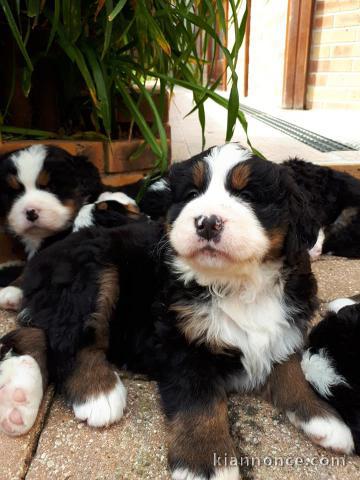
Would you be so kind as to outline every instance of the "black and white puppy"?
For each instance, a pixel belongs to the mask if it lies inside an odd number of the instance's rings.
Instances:
[[[333,169],[317,165],[297,159],[293,159],[284,163],[300,188],[307,197],[312,214],[312,221],[319,226],[319,234],[315,244],[310,251],[310,255],[314,260],[324,253],[356,258],[360,257],[360,181],[349,174],[337,171]]]
[[[62,238],[71,232],[72,224],[80,209],[85,203],[93,202],[103,190],[98,170],[84,157],[71,155],[59,147],[40,145],[33,146],[6,154],[0,158],[0,217],[4,218],[6,229],[24,245],[27,256],[30,258],[40,249]],[[0,291],[0,308],[17,309],[22,297],[21,289],[16,283]]]
[[[49,380],[56,383],[72,406],[76,417],[92,426],[106,426],[121,419],[126,403],[126,391],[113,365],[145,373],[157,381],[169,429],[169,464],[174,480],[235,480],[240,476],[237,467],[227,465],[224,459],[235,456],[236,449],[230,436],[227,411],[228,392],[260,391],[271,401],[286,412],[290,420],[316,443],[343,453],[352,453],[354,446],[351,431],[337,412],[314,392],[301,370],[301,354],[309,322],[316,307],[316,282],[311,270],[308,249],[315,241],[317,233],[310,216],[308,202],[286,167],[263,160],[234,144],[226,144],[172,166],[167,177],[149,189],[153,204],[166,205],[166,222],[136,222],[113,229],[86,228],[49,247],[31,260],[25,272],[23,309],[19,318],[21,327],[1,339],[0,408],[0,429],[8,435],[19,435],[29,430],[35,421],[45,386]]]
[[[135,200],[124,193],[120,192],[103,192],[94,203],[84,205],[80,210],[73,223],[72,231],[76,232],[83,228],[94,226],[108,228],[119,226],[140,220],[147,221],[148,217],[140,212],[140,210]]]
[[[306,377],[318,394],[333,406],[340,414],[351,430],[354,440],[356,454],[360,454],[360,377],[359,373],[360,357],[360,304],[352,299],[336,299],[328,305],[328,312],[324,319],[309,333],[308,349],[304,352],[302,360],[302,367]]]

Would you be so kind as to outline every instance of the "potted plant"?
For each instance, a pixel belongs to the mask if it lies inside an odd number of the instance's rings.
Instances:
[[[0,0],[0,38],[3,55],[0,74],[3,80],[0,89],[0,153],[37,141],[56,143],[74,153],[80,151],[88,155],[106,175],[105,181],[115,184],[122,181],[118,173],[144,170],[163,171],[167,166],[170,156],[170,129],[167,124],[169,99],[175,84],[191,90],[203,133],[205,126],[204,102],[210,98],[228,110],[226,141],[230,140],[237,120],[246,128],[246,121],[240,109],[235,66],[245,30],[246,11],[240,23],[237,17],[239,1],[229,1],[230,17],[234,21],[235,43],[231,49],[226,48],[225,35],[217,32],[227,30],[227,13],[222,0],[206,2],[183,0],[19,0],[15,2]],[[230,73],[228,83],[230,91],[229,101],[215,92],[222,73],[215,82],[212,68],[219,53],[225,58]],[[210,43],[217,48],[208,49]],[[134,177],[129,174],[126,181]]]

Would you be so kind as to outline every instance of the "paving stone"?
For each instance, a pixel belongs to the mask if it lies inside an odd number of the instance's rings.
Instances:
[[[54,403],[45,428],[40,440],[37,452],[27,475],[26,480],[54,479],[65,480],[135,480],[142,479],[161,480],[169,478],[166,467],[166,455],[164,422],[160,409],[156,388],[153,383],[125,378],[124,382],[128,390],[128,402],[126,412],[118,424],[106,429],[93,429],[75,419],[71,409],[65,405],[61,399],[57,399]]]

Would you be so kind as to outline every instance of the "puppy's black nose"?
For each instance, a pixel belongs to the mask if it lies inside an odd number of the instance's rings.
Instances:
[[[39,217],[38,213],[33,209],[31,209],[26,211],[26,216],[27,220],[32,221],[30,222],[35,222]]]
[[[224,224],[223,220],[219,217],[215,215],[208,216],[210,217],[204,216],[200,216],[195,218],[195,225],[197,234],[201,237],[209,241],[212,240],[216,240],[219,236],[222,230],[223,230]]]

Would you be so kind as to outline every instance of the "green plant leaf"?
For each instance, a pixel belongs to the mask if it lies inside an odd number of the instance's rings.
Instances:
[[[145,85],[140,82],[135,75],[131,74],[132,81],[137,85],[141,93],[148,103],[154,116],[156,126],[159,134],[160,140],[160,144],[162,152],[161,161],[166,164],[167,159],[168,149],[167,138],[165,129],[163,125],[161,117],[151,95],[147,89]]]
[[[3,125],[1,126],[0,127],[0,131],[3,133],[7,133],[25,136],[28,137],[32,137],[53,138],[57,138],[58,136],[56,133],[52,132],[34,129],[16,127],[12,126],[7,126]]]
[[[48,42],[46,49],[46,53],[47,55],[49,51],[54,39],[57,29],[59,23],[60,11],[60,0],[54,0],[54,12],[51,29]]]
[[[116,78],[115,83],[119,91],[126,106],[129,110],[133,116],[136,122],[139,127],[142,134],[156,156],[160,159],[162,158],[163,154],[157,140],[136,104],[131,97],[127,88],[120,78]]]
[[[120,0],[117,4],[116,6],[108,16],[108,19],[111,23],[121,11],[125,5],[127,0]]]
[[[110,101],[107,83],[105,78],[104,71],[98,59],[96,52],[88,45],[84,43],[82,46],[82,50],[84,51],[91,69],[95,84],[98,101],[97,108],[104,125],[105,131],[108,137],[110,138],[111,130],[111,114]]]
[[[111,21],[109,19],[109,15],[113,9],[113,1],[111,0],[106,0],[106,11],[107,15],[104,20],[105,22],[104,42],[103,49],[101,56],[101,60],[103,60],[108,49],[109,49],[111,38],[113,25]]]
[[[62,14],[64,29],[68,37],[72,43],[76,42],[80,35],[82,30],[81,9],[82,0],[62,0]]]
[[[0,5],[2,6],[5,16],[7,20],[13,36],[22,54],[29,69],[32,71],[33,69],[32,63],[29,56],[25,45],[22,39],[14,18],[12,12],[10,8],[7,0],[0,0]]]
[[[27,16],[31,18],[36,17],[38,17],[40,12],[40,0],[28,0],[27,9]]]
[[[30,71],[26,66],[23,68],[22,75],[22,89],[24,94],[26,98],[28,97],[31,89],[32,71]]]
[[[90,96],[96,108],[98,108],[98,102],[95,85],[87,66],[83,55],[80,49],[75,45],[71,41],[68,37],[65,31],[59,23],[57,26],[57,40],[60,45],[66,54],[72,61],[76,63],[83,78],[89,91]],[[50,20],[53,24],[54,18],[48,10],[44,11]]]

